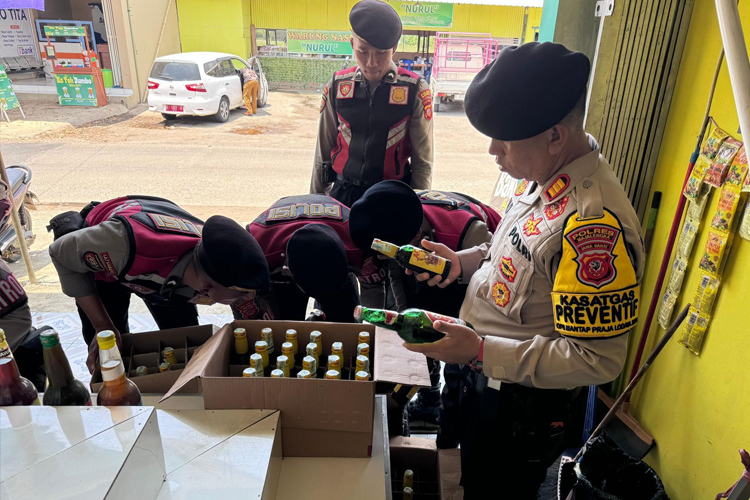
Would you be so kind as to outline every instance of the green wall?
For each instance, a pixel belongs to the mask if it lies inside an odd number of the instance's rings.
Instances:
[[[353,60],[282,57],[265,57],[261,56],[260,61],[271,89],[293,89],[297,90],[320,89],[330,80],[335,72],[355,64]]]

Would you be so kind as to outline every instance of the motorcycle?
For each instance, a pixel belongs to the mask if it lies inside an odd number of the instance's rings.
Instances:
[[[35,210],[38,199],[29,189],[32,178],[31,169],[23,165],[6,167],[7,175],[10,183],[9,190],[13,195],[15,205],[18,209],[18,213],[27,247],[29,247],[34,243],[36,236],[33,232],[32,221],[29,210]],[[15,229],[12,222],[11,214],[9,213],[0,220],[0,258],[10,263],[18,261],[22,256]]]

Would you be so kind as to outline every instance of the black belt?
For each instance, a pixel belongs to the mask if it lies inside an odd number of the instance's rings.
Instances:
[[[336,174],[336,181],[345,183],[361,187],[367,188],[371,187],[376,183],[367,182],[359,179],[349,178],[351,177],[346,177],[340,174]]]

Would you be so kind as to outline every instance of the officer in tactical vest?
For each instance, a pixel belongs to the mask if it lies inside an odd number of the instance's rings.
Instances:
[[[583,126],[585,91],[591,65],[587,57],[554,43],[532,43],[506,49],[473,80],[466,97],[466,113],[473,126],[491,138],[490,150],[501,170],[522,181],[490,243],[456,253],[443,244],[425,241],[423,246],[453,261],[451,274],[444,280],[423,274],[417,278],[442,288],[459,279],[469,287],[459,315],[476,329],[437,322],[433,326],[447,336],[435,344],[406,346],[439,360],[466,365],[461,398],[462,430],[461,440],[462,480],[466,499],[485,498],[492,492],[503,493],[503,498],[534,499],[548,467],[557,459],[569,423],[570,402],[581,386],[605,384],[618,376],[626,360],[627,334],[637,324],[644,256],[640,222],[616,176]]]
[[[211,304],[216,302],[233,305],[244,304],[241,310],[255,312],[259,309],[267,312],[266,319],[273,319],[271,308],[261,295],[270,288],[268,266],[258,243],[237,223],[223,216],[213,216],[204,223],[169,200],[144,196],[120,198],[101,203],[91,203],[80,214],[66,213],[52,220],[51,227],[56,228],[55,241],[49,248],[51,259],[58,272],[63,293],[76,299],[81,319],[84,339],[90,346],[88,365],[92,371],[97,354],[95,334],[103,330],[114,330],[116,335],[129,333],[128,310],[131,294],[135,294],[144,300],[160,329],[198,325],[197,304]],[[64,221],[74,221],[77,214],[82,223],[77,227],[65,226]]]
[[[337,72],[324,89],[320,109],[319,130],[311,183],[311,193],[326,193],[350,207],[372,185],[386,179],[402,180],[416,189],[429,189],[431,185],[433,153],[432,99],[427,82],[421,77],[395,65],[392,59],[402,32],[400,17],[391,6],[378,0],[363,0],[355,5],[350,12],[350,21],[353,32],[351,42],[357,66]]]
[[[353,322],[352,310],[360,303],[359,287],[362,295],[361,302],[372,307],[382,307],[385,299],[384,285],[386,272],[383,263],[369,250],[363,251],[355,246],[350,236],[349,225],[350,209],[330,196],[311,194],[281,198],[246,228],[263,249],[271,272],[272,294],[279,312],[279,319],[304,321],[308,297],[313,297],[318,303],[317,307],[325,313],[327,321],[342,322]]]
[[[423,239],[440,243],[455,251],[471,248],[490,241],[493,233],[500,221],[500,215],[492,208],[466,195],[443,191],[415,191],[401,181],[384,181],[370,188],[351,209],[350,222],[352,238],[360,248],[368,248],[375,237],[400,246],[408,244],[419,245]],[[445,385],[441,399],[439,387],[441,365],[428,357],[432,388],[419,390],[417,399],[409,404],[408,409],[411,428],[438,429],[438,448],[455,448],[458,444],[458,413],[459,367],[454,364],[446,364],[444,372]],[[430,287],[408,275],[394,261],[389,260],[389,279],[398,311],[414,307],[457,318],[466,292],[467,285],[455,282],[445,289]]]

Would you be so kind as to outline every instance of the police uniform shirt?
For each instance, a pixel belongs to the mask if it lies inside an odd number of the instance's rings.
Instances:
[[[470,283],[459,317],[472,323],[479,334],[486,337],[483,355],[484,374],[488,377],[539,388],[564,389],[609,382],[620,373],[626,358],[627,334],[638,318],[639,284],[644,266],[644,251],[639,220],[616,176],[591,138],[593,151],[565,166],[543,185],[522,180],[501,223],[490,243],[459,253],[462,267],[462,281]]]
[[[415,189],[431,189],[433,159],[433,135],[432,108],[431,97],[429,102],[423,99],[415,98],[408,131],[411,145],[411,179],[410,186]],[[321,194],[329,192],[331,187],[323,182],[323,162],[331,162],[331,151],[336,147],[339,130],[339,124],[335,110],[328,101],[335,83],[330,79],[325,88],[321,102],[319,126],[310,193]],[[398,82],[398,68],[392,61],[391,66],[383,78],[383,83],[390,84]],[[418,95],[429,89],[429,84],[421,77],[418,83]],[[354,77],[358,89],[365,79],[358,67]]]
[[[28,303],[26,303],[4,315],[0,321],[0,326],[4,331],[11,351],[15,350],[20,346],[32,327],[32,318],[30,309]],[[0,286],[10,288],[5,295],[0,290],[0,312],[5,305],[2,301],[10,295],[17,292],[13,290],[13,286],[21,286],[17,282],[12,284],[4,283],[0,278]],[[0,266],[3,272],[0,272],[0,276],[12,277],[15,280],[7,264],[0,259]],[[18,298],[17,294],[14,298]]]

